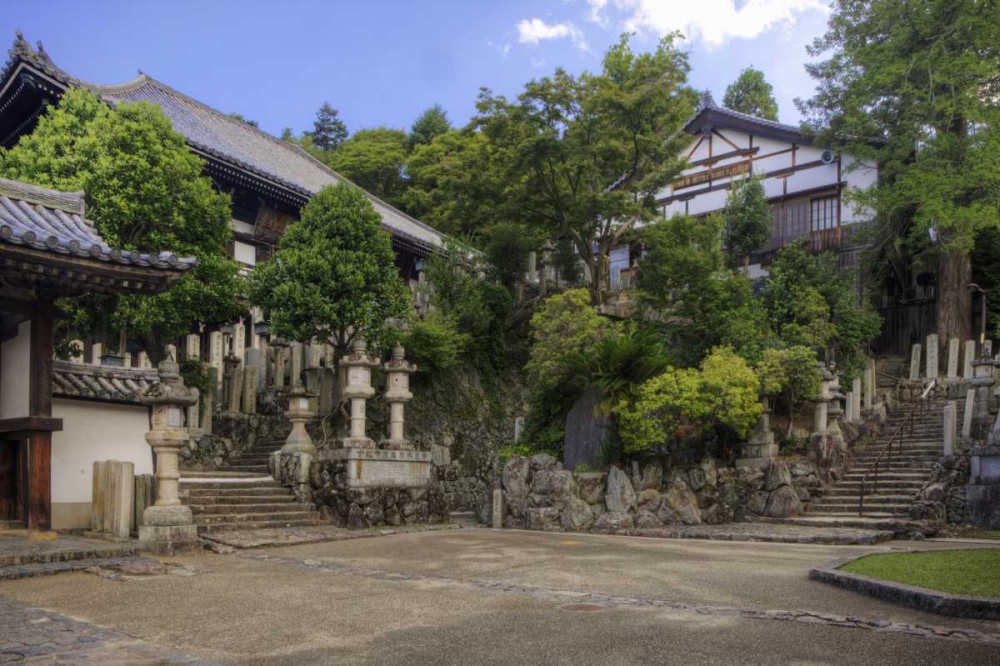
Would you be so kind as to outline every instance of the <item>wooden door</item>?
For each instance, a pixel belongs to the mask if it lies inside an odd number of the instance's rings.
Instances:
[[[0,522],[23,520],[21,505],[20,487],[18,482],[19,472],[19,442],[8,440],[0,440]]]

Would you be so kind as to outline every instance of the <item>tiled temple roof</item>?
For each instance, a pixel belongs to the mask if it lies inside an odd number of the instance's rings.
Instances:
[[[186,271],[197,264],[194,258],[180,258],[169,252],[150,254],[111,248],[98,235],[91,221],[85,219],[84,193],[64,193],[0,178],[0,244],[18,245],[53,253],[112,263],[179,271]]]
[[[90,399],[122,403],[139,404],[139,394],[148,386],[159,382],[159,377],[155,369],[126,368],[79,364],[62,361],[53,361],[53,395],[58,397]]]
[[[40,44],[37,51],[19,35],[11,52],[11,63],[20,58],[63,85],[88,89],[109,103],[145,101],[158,105],[171,121],[175,130],[182,134],[194,150],[275,183],[307,199],[326,186],[348,181],[298,146],[279,139],[247,123],[200,102],[142,73],[134,80],[118,85],[100,85],[79,80],[56,66]],[[443,236],[433,228],[407,215],[369,193],[369,197],[388,231],[402,238],[414,241],[429,249],[443,246]]]
[[[703,121],[708,118],[732,121],[736,125],[748,129],[752,127],[758,128],[762,134],[773,134],[787,138],[796,138],[802,141],[808,141],[812,139],[806,136],[799,127],[782,123],[735,111],[718,105],[714,100],[710,92],[706,91],[701,95],[699,105],[694,114],[684,125],[683,130],[690,132],[697,131],[701,126]]]

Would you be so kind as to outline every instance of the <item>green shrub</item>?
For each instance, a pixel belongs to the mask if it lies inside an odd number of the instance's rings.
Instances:
[[[528,457],[540,452],[528,444],[524,443],[516,443],[504,447],[498,450],[498,464],[501,471],[512,456],[517,455]]]
[[[450,368],[457,364],[461,355],[469,344],[470,336],[459,332],[451,320],[441,315],[434,314],[424,319],[414,321],[403,339],[403,344],[406,349],[409,359],[415,362],[420,372],[436,372]]]

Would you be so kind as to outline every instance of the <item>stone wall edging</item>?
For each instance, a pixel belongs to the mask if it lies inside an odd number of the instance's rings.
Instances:
[[[1000,598],[995,598],[955,595],[933,590],[841,571],[840,567],[866,556],[843,558],[809,570],[809,578],[845,589],[878,598],[899,605],[937,614],[968,619],[1000,620]],[[904,552],[941,552],[922,550],[908,550]]]

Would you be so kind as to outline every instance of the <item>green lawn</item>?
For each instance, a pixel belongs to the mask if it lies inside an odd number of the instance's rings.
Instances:
[[[912,553],[894,553],[869,555],[844,565],[840,569],[847,572],[958,595],[1000,597],[1000,549],[983,549],[946,550]]]

